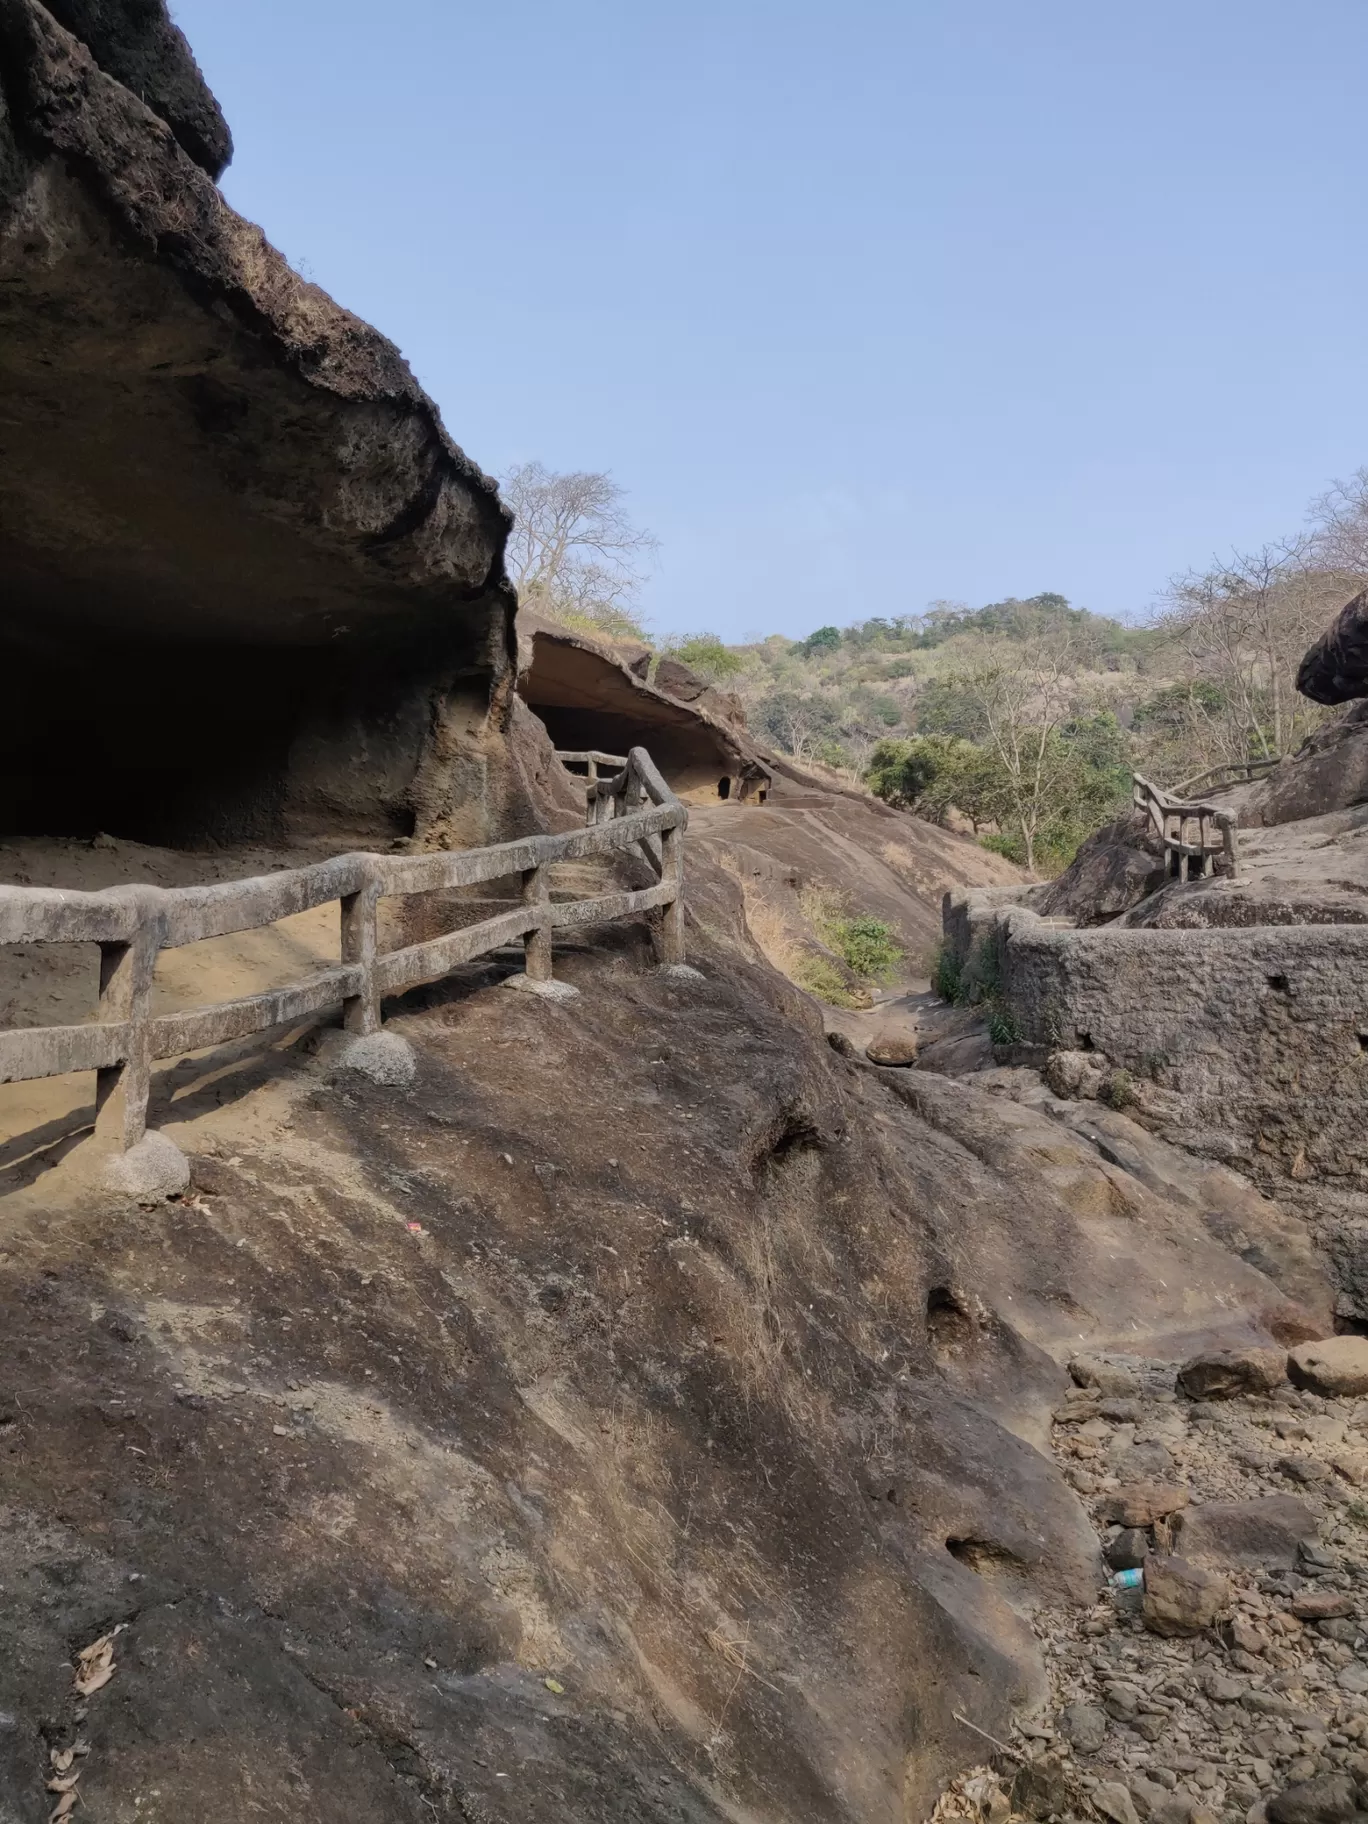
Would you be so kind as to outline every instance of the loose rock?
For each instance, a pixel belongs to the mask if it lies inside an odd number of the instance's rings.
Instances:
[[[1064,1767],[1056,1757],[1047,1755],[1022,1765],[1013,1780],[1012,1795],[1014,1808],[1034,1818],[1045,1819],[1056,1813],[1063,1813],[1069,1809],[1069,1786]]]
[[[1149,1526],[1187,1506],[1189,1498],[1188,1490],[1183,1486],[1152,1481],[1142,1481],[1123,1487],[1105,1496],[1099,1505],[1098,1517],[1105,1522],[1118,1523],[1127,1528]]]
[[[1080,1703],[1068,1706],[1061,1712],[1057,1720],[1059,1731],[1079,1754],[1092,1754],[1101,1749],[1105,1740],[1108,1726],[1106,1716],[1102,1710],[1092,1705]]]
[[[1183,1555],[1191,1560],[1231,1567],[1294,1569],[1300,1542],[1315,1531],[1315,1515],[1306,1503],[1287,1494],[1237,1501],[1210,1502],[1185,1510],[1174,1530]]]
[[[1290,1786],[1267,1800],[1267,1815],[1272,1824],[1340,1824],[1353,1817],[1356,1810],[1354,1782],[1346,1775],[1334,1774]]]
[[[914,1037],[894,1034],[879,1035],[868,1043],[865,1055],[870,1062],[884,1067],[909,1067],[917,1061],[917,1046]]]
[[[1251,1348],[1198,1354],[1184,1364],[1178,1374],[1178,1386],[1193,1399],[1225,1399],[1247,1393],[1266,1393],[1287,1380],[1287,1357],[1282,1351]]]
[[[1100,1782],[1091,1793],[1093,1805],[1103,1816],[1112,1820],[1114,1824],[1139,1824],[1136,1809],[1127,1787],[1119,1782]]]
[[[1224,1578],[1211,1575],[1180,1557],[1151,1558],[1146,1563],[1142,1614],[1146,1627],[1159,1635],[1178,1636],[1194,1634],[1211,1625],[1229,1602],[1229,1586]]]
[[[1368,1392],[1368,1337],[1338,1336],[1298,1345],[1290,1351],[1287,1360],[1288,1373],[1296,1385],[1328,1397],[1342,1397]]]
[[[1112,1570],[1139,1569],[1152,1548],[1144,1530],[1137,1527],[1124,1528],[1104,1549],[1104,1559]]]

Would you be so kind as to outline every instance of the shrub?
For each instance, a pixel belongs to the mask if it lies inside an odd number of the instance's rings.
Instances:
[[[1135,1104],[1137,1097],[1134,1080],[1126,1070],[1119,1068],[1110,1072],[1098,1088],[1098,1099],[1113,1110],[1120,1111]]]
[[[872,916],[862,915],[842,921],[838,929],[836,948],[853,971],[863,977],[882,980],[892,975],[903,956],[902,946],[898,943],[889,924]]]
[[[987,1013],[986,1022],[989,1037],[994,1045],[1006,1045],[1015,1043],[1020,1038],[1020,1030],[1013,1014],[1001,1003],[994,1001],[986,1004]]]
[[[870,980],[887,980],[893,973],[905,954],[889,923],[867,914],[850,914],[837,896],[819,887],[809,886],[799,895],[802,908],[822,943],[843,960],[855,974]]]
[[[960,961],[943,941],[935,952],[930,973],[932,991],[948,1004],[960,1004],[962,992],[962,966]]]
[[[848,984],[834,963],[822,956],[807,956],[796,966],[795,978],[799,984],[820,999],[834,1006],[861,1011],[869,1005],[868,992]]]

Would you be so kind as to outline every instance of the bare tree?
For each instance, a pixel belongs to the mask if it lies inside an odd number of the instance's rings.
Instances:
[[[624,490],[607,475],[589,472],[554,473],[534,461],[515,468],[502,479],[501,489],[516,518],[506,552],[507,569],[521,601],[552,618],[591,627],[610,636],[641,636],[634,604],[645,578],[641,565],[648,565],[658,547],[654,535],[633,525],[624,508]]]
[[[951,680],[972,701],[982,720],[983,742],[1000,764],[1010,819],[1020,831],[1027,871],[1035,873],[1037,841],[1068,786],[1072,763],[1059,731],[1074,709],[1080,660],[1077,641],[1067,632],[1048,632],[1028,638],[1004,661],[998,644],[981,636],[976,639],[967,666]]]
[[[1368,583],[1368,468],[1359,468],[1348,481],[1338,481],[1312,503],[1308,516],[1310,527],[1306,542],[1311,557],[1320,570],[1337,573],[1350,587],[1350,593]]]
[[[1238,555],[1206,572],[1177,577],[1170,584],[1159,623],[1184,656],[1193,688],[1189,693],[1196,756],[1223,761],[1282,756],[1292,751],[1321,718],[1321,712],[1295,693],[1295,674],[1302,654],[1339,603],[1345,586],[1343,575],[1321,567],[1313,536]]]

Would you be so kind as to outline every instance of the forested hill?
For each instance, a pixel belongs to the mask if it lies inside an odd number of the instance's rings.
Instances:
[[[1088,611],[1053,591],[979,606],[938,603],[923,614],[871,617],[845,626],[825,625],[799,641],[777,636],[733,647],[708,634],[670,642],[673,653],[742,697],[751,727],[785,753],[838,770],[921,815],[970,831],[986,844],[1042,873],[1063,867],[1086,836],[1125,809],[1133,768],[1171,785],[1224,761],[1292,751],[1323,713],[1296,695],[1291,679],[1308,638],[1345,596],[1344,574],[1303,568],[1258,579],[1234,570],[1185,580],[1149,624],[1132,625]]]
[[[969,831],[1029,867],[1049,871],[1066,863],[1081,840],[1124,806],[1132,768],[1172,787],[1216,764],[1291,754],[1326,713],[1294,690],[1300,656],[1343,603],[1368,584],[1368,468],[1313,502],[1302,532],[1170,581],[1145,625],[1124,624],[1048,592],[979,605],[938,602],[922,613],[878,616],[821,626],[800,640],[778,636],[732,645],[709,633],[651,642],[742,697],[751,727],[776,747],[803,761],[831,767],[919,814]],[[504,490],[517,515],[508,568],[523,603],[609,640],[648,641],[636,604],[656,540],[630,523],[619,487],[603,474],[553,474],[534,462],[505,477]]]

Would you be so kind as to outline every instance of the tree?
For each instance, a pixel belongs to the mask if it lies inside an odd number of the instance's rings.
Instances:
[[[818,653],[831,651],[840,648],[842,637],[840,630],[834,626],[826,626],[816,630],[801,643],[801,650],[808,656]]]
[[[1059,733],[1073,706],[1078,658],[1075,638],[1067,631],[1059,629],[1037,634],[1021,642],[1009,662],[1005,662],[989,637],[980,635],[969,666],[952,681],[976,707],[982,719],[982,744],[1001,766],[1009,822],[1020,839],[1026,870],[1035,872],[1037,841],[1068,790],[1069,752]]]
[[[1321,569],[1336,573],[1356,588],[1368,582],[1368,468],[1359,468],[1348,481],[1338,481],[1312,504],[1309,517],[1311,528],[1306,541],[1312,559]]]
[[[1320,567],[1314,535],[1233,557],[1206,572],[1181,575],[1170,583],[1158,626],[1184,657],[1190,681],[1215,689],[1191,696],[1193,759],[1198,765],[1281,757],[1291,752],[1324,714],[1295,693],[1295,675],[1302,654],[1342,600],[1345,589],[1344,575]]]
[[[834,735],[837,724],[836,712],[830,704],[819,697],[803,696],[791,690],[780,690],[763,699],[757,707],[756,720],[760,728],[795,758],[801,759],[812,753],[821,741]]]
[[[676,659],[704,677],[719,681],[736,676],[745,668],[745,661],[741,655],[725,645],[718,634],[705,632],[700,634],[670,637],[663,643],[663,652]]]
[[[659,545],[652,534],[633,525],[624,508],[624,490],[607,475],[589,472],[553,473],[536,461],[514,468],[501,481],[502,494],[516,517],[506,550],[506,566],[521,603],[552,618],[614,637],[643,637],[633,604],[645,579],[640,565],[649,564]]]

